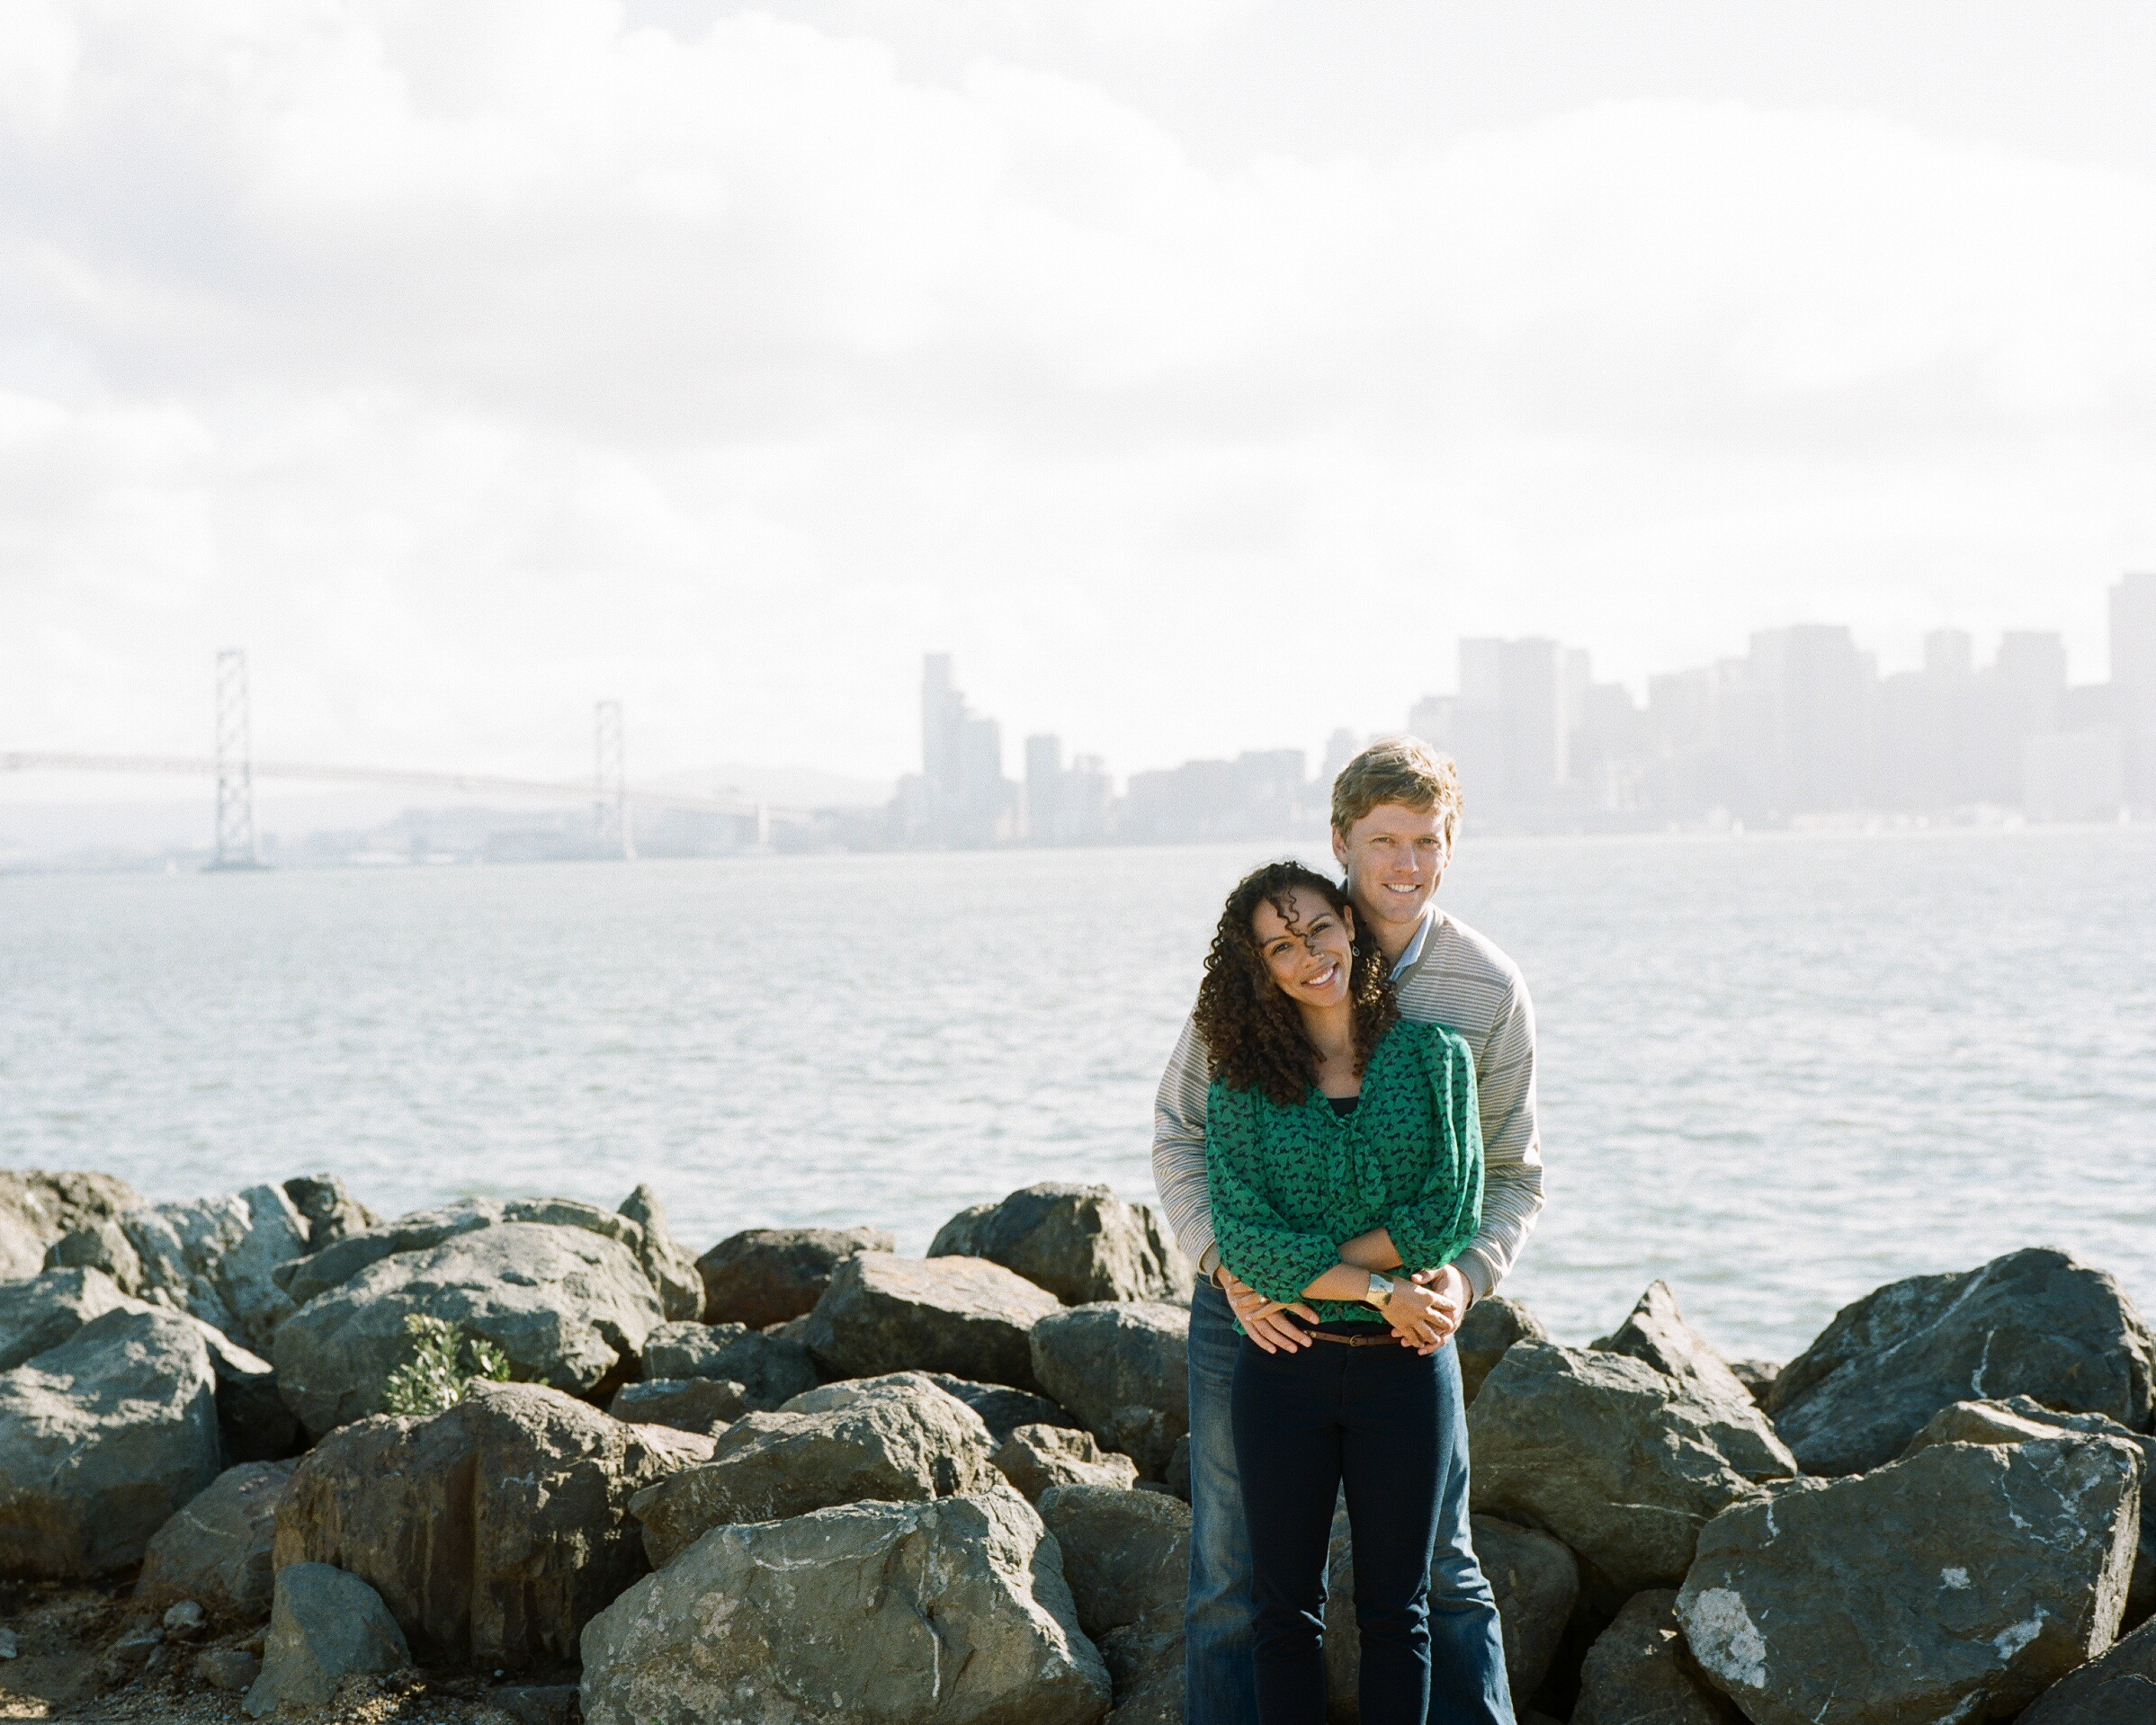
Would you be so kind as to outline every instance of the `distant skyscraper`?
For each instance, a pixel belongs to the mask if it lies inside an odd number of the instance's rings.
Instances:
[[[1758,632],[1751,637],[1751,672],[1766,695],[1770,725],[1770,794],[1776,807],[1787,813],[1855,808],[1868,800],[1869,723],[1874,672],[1869,658],[1858,651],[1847,627],[1837,625],[1798,625]]]
[[[1062,769],[1060,737],[1051,733],[1031,736],[1025,741],[1025,793],[1027,837],[1034,844],[1051,844],[1057,841],[1057,809]]]
[[[2126,574],[2109,594],[2110,677],[2114,691],[2114,712],[2120,722],[2133,729],[2156,731],[2156,574]]]
[[[965,702],[953,684],[952,657],[947,654],[929,654],[925,657],[922,688],[923,776],[928,781],[931,797],[953,798],[959,794],[962,782],[962,742],[966,716]]]
[[[1449,745],[1460,764],[1463,780],[1490,805],[1516,809],[1538,807],[1552,802],[1564,776],[1567,671],[1556,642],[1546,639],[1472,639],[1460,641],[1460,695],[1451,715],[1454,737]]]

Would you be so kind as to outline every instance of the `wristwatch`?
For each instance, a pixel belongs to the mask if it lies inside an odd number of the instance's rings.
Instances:
[[[1366,1301],[1381,1310],[1386,1308],[1394,1293],[1394,1284],[1391,1279],[1379,1273],[1372,1272],[1369,1275],[1368,1288],[1365,1297]]]

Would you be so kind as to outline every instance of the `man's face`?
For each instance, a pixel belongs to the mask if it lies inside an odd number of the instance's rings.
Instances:
[[[1357,909],[1382,930],[1409,927],[1419,918],[1438,885],[1450,857],[1440,810],[1436,806],[1420,809],[1392,803],[1379,804],[1345,830],[1334,829],[1333,853],[1346,872],[1347,888]]]

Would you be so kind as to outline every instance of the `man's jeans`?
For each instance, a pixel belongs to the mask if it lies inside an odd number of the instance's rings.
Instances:
[[[1240,1343],[1225,1295],[1208,1281],[1194,1292],[1189,1343],[1190,1457],[1193,1529],[1186,1623],[1186,1725],[1257,1725],[1250,1552],[1234,1454],[1230,1403],[1234,1364]],[[1514,1725],[1494,1597],[1472,1549],[1468,1505],[1468,1452],[1456,1349],[1448,1345],[1432,1357],[1438,1369],[1441,1431],[1436,1528],[1428,1599],[1432,1687],[1427,1725]]]

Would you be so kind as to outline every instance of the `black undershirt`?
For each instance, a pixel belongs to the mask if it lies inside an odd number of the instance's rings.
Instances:
[[[1336,1114],[1344,1118],[1355,1113],[1360,1099],[1358,1095],[1347,1097],[1330,1097],[1327,1098]]]

